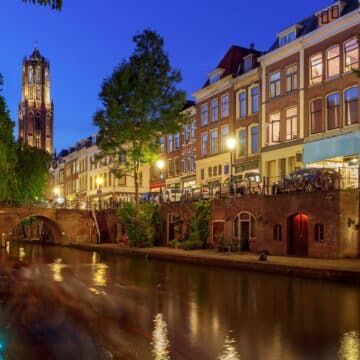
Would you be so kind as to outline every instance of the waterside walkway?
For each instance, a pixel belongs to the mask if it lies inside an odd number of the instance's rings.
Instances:
[[[66,246],[84,250],[123,255],[147,257],[149,259],[155,259],[196,264],[202,265],[215,266],[262,272],[277,273],[285,275],[327,280],[344,282],[356,284],[360,284],[360,259],[318,259],[276,256],[268,256],[266,261],[259,261],[259,255],[251,254],[229,253],[223,253],[212,250],[196,250],[186,251],[179,249],[173,249],[165,247],[141,248],[132,248],[115,244],[71,244]]]

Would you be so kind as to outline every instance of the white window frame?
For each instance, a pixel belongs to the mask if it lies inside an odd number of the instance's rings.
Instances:
[[[286,116],[286,141],[290,141],[297,140],[298,138],[298,110],[297,106],[292,106],[294,107],[290,107],[285,110]],[[292,110],[294,109],[296,110],[296,114],[288,117],[288,111]],[[290,133],[290,137],[289,134],[289,122],[291,130]],[[295,132],[294,133],[293,128],[295,128]]]
[[[218,121],[219,107],[219,105],[218,98],[215,98],[210,101],[211,106],[211,123],[214,123]]]
[[[221,118],[224,118],[229,116],[229,95],[228,93],[221,96]],[[227,101],[225,102],[224,103],[224,98],[227,98]],[[223,105],[226,104],[226,106]]]
[[[325,53],[326,67],[326,77],[327,79],[336,77],[340,75],[340,60],[341,52],[340,45],[334,45],[327,49],[326,49]],[[338,64],[337,73],[330,76],[329,73],[329,61],[332,61],[336,59],[337,58],[338,58]],[[336,57],[333,57],[329,59],[328,56],[329,52],[333,49],[334,49],[337,48],[338,50],[338,56]]]
[[[270,99],[278,97],[281,93],[281,72],[282,71],[279,70],[275,71],[270,74],[269,75],[269,97]],[[271,79],[275,74],[279,74],[279,79],[275,81],[272,81]],[[274,84],[274,95],[272,95],[272,87]],[[278,94],[277,92],[277,83],[279,83],[279,85]]]
[[[200,113],[201,119],[201,126],[205,126],[208,125],[209,121],[209,110],[207,102],[206,104],[201,105],[201,115]],[[204,114],[206,113],[206,119],[204,115]],[[205,109],[206,109],[206,111],[202,110]]]

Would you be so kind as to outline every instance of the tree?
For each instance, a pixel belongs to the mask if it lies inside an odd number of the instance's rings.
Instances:
[[[22,0],[22,1],[27,3],[28,2],[32,2],[30,3],[37,4],[47,6],[51,6],[52,9],[59,10],[62,8],[62,0]]]
[[[152,163],[158,153],[161,134],[174,134],[178,132],[186,121],[186,117],[180,113],[185,103],[185,92],[175,88],[181,80],[181,75],[179,71],[172,68],[168,57],[163,48],[164,41],[157,33],[151,30],[146,30],[134,36],[135,49],[128,61],[124,60],[115,69],[111,77],[104,80],[99,96],[104,107],[94,115],[94,122],[99,128],[99,139],[100,157],[110,156],[112,160],[112,169],[115,176],[119,177],[126,174],[134,177],[136,210],[139,210],[139,170],[141,165]]]

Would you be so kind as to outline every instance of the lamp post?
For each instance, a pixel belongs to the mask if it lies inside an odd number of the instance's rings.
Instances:
[[[159,176],[160,178],[160,197],[159,199],[162,204],[162,174],[163,176],[162,171],[163,167],[164,169],[165,164],[164,160],[160,159],[159,158],[156,162],[156,166],[159,170],[160,172]]]
[[[232,179],[232,170],[233,154],[233,150],[234,150],[236,146],[236,142],[235,138],[231,137],[228,137],[226,141],[226,143],[227,147],[230,152],[230,169],[229,184],[231,187]]]
[[[103,178],[101,176],[97,176],[96,178],[97,192],[99,200],[99,210],[101,210],[101,199],[100,197],[102,193],[101,187],[103,183]]]

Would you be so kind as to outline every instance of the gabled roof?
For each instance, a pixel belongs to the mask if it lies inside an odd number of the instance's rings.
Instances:
[[[252,53],[257,57],[263,54],[259,51],[251,48],[246,48],[238,46],[232,45],[229,49],[219,63],[215,69],[222,69],[223,71],[220,76],[220,80],[221,79],[229,75],[235,76],[239,74],[239,67],[243,60],[243,58]],[[209,78],[202,87],[204,88],[210,84]]]

